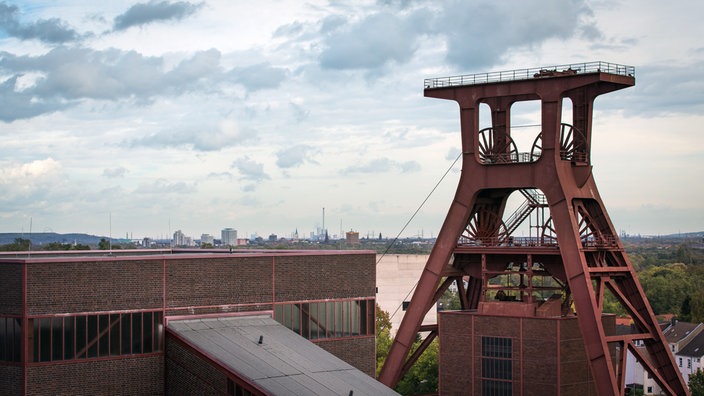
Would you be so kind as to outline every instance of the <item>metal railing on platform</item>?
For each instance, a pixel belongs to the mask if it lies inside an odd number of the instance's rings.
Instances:
[[[511,81],[550,77],[566,76],[571,75],[593,73],[604,73],[635,77],[635,67],[599,61],[590,62],[522,69],[472,74],[437,78],[429,78],[424,80],[424,89],[440,88]]]

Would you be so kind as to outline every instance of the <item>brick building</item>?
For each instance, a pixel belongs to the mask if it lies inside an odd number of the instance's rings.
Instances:
[[[200,344],[185,342],[168,324],[182,321],[262,316],[276,319],[275,326],[287,327],[331,354],[331,359],[340,359],[356,370],[373,376],[375,368],[374,312],[375,302],[375,253],[366,251],[293,251],[225,253],[213,251],[175,250],[145,251],[85,252],[54,254],[37,252],[0,255],[0,394],[188,394],[182,376],[177,374],[177,360],[164,352],[179,343],[192,356],[208,357],[202,361],[220,374],[221,380],[210,383],[195,374],[188,386],[215,394],[227,394],[248,389],[254,394],[267,394],[266,390],[232,367],[227,368],[211,355],[198,352]],[[373,389],[378,383],[369,376],[365,376]]]
[[[576,316],[542,317],[527,315],[495,315],[471,311],[449,311],[439,313],[438,326],[440,337],[443,341],[440,345],[439,372],[440,394],[513,395],[592,395],[597,394]],[[603,316],[604,328],[612,334],[615,327],[615,315]]]

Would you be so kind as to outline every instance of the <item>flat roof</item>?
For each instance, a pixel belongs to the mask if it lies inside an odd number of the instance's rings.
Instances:
[[[274,257],[297,256],[353,255],[376,254],[374,250],[293,250],[279,249],[273,250],[245,249],[235,249],[231,251],[226,249],[116,249],[114,250],[88,250],[66,251],[40,251],[0,252],[0,263],[6,262],[17,263],[46,262],[68,262],[77,260],[106,261],[133,260],[137,258],[141,260],[164,260],[190,258],[212,258],[235,257]]]
[[[220,366],[273,395],[398,395],[397,393],[371,377],[280,324],[267,315],[177,320],[168,322],[167,329],[169,333],[202,353]]]

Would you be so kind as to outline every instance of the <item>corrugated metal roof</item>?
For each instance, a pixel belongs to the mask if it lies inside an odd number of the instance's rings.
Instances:
[[[258,316],[227,317],[170,321],[167,329],[182,338],[211,358],[218,364],[255,384],[274,395],[349,395],[351,390],[354,396],[369,395],[398,395],[394,391],[347,363],[285,327],[266,315]],[[262,343],[258,344],[261,336]]]

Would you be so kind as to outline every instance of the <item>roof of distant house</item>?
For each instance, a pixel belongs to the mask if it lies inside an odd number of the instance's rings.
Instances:
[[[688,344],[677,353],[677,355],[687,356],[692,357],[700,357],[704,356],[704,332],[701,332],[694,337]]]
[[[677,321],[665,329],[663,333],[668,343],[678,343],[686,338],[701,324],[697,323],[692,323]]]

